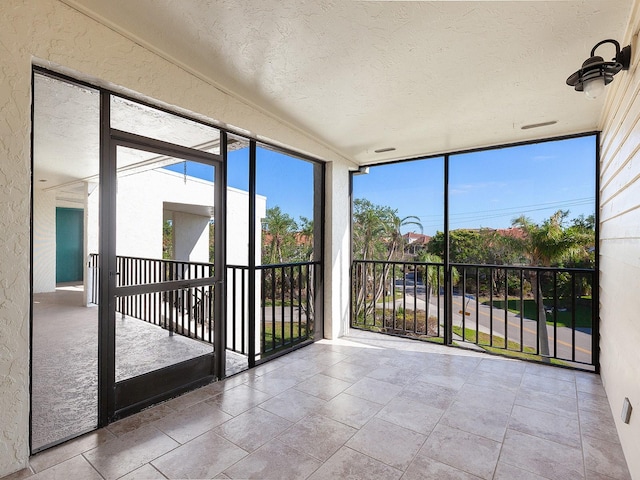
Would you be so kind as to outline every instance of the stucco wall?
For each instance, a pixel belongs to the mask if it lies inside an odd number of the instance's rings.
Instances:
[[[55,291],[56,281],[56,203],[55,192],[47,192],[35,189],[33,203],[33,293],[50,292]]]
[[[600,282],[601,354],[602,377],[628,465],[633,479],[640,479],[640,320],[638,296],[640,289],[640,180],[640,82],[640,43],[636,38],[633,45],[633,64],[630,71],[618,74],[609,88],[601,138]],[[635,1],[631,24],[622,45],[632,43],[631,33],[640,30],[640,1]],[[629,397],[634,409],[629,425],[620,421],[624,397]]]
[[[350,286],[350,223],[349,168],[345,165],[333,163],[328,165],[326,178],[327,186],[326,224],[325,241],[325,311],[324,334],[325,338],[333,339],[348,333],[349,328]]]
[[[237,125],[263,139],[273,139],[300,151],[329,160],[341,161],[334,153],[300,132],[230,96],[56,0],[3,0],[0,21],[0,201],[4,212],[0,217],[0,477],[26,466],[28,456],[29,371],[28,366],[30,203],[30,147],[31,67],[35,63],[108,87],[157,100],[164,105],[198,113],[207,118],[219,120],[223,126]]]
[[[173,225],[174,259],[178,260],[194,262],[209,262],[209,227],[210,217],[180,212],[174,212],[173,217]]]

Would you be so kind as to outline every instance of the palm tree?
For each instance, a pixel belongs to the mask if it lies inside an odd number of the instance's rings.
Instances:
[[[530,265],[548,267],[556,265],[573,254],[579,249],[580,241],[568,230],[563,227],[563,222],[568,215],[568,211],[559,210],[540,225],[533,223],[529,217],[521,216],[513,220],[513,226],[521,228],[525,235],[520,241],[522,251],[528,258]],[[549,343],[546,320],[546,313],[542,288],[542,283],[535,272],[530,271],[528,276],[532,286],[537,282],[538,329],[539,345],[539,350],[544,362],[549,362]]]
[[[430,300],[433,293],[438,285],[444,286],[445,282],[445,274],[443,262],[441,257],[435,254],[424,251],[418,255],[418,261],[420,262],[430,264],[425,267],[418,267],[425,283],[426,299],[426,318],[429,319]],[[451,281],[452,285],[456,285],[458,283],[460,276],[458,271],[455,267],[451,267]]]
[[[265,248],[265,256],[268,264],[284,263],[286,254],[290,252],[286,251],[295,245],[295,234],[297,229],[297,225],[294,219],[287,214],[282,212],[279,206],[267,209],[265,217],[262,222],[264,231],[267,232]]]
[[[417,226],[422,232],[422,227],[417,216],[409,216],[402,218],[397,215],[397,211],[385,206],[378,206],[365,199],[355,199],[354,203],[353,218],[353,234],[354,258],[361,260],[378,260],[388,262],[396,257],[397,252],[401,250],[403,240],[401,229],[406,226],[411,225]],[[354,274],[359,286],[356,290],[355,301],[356,315],[362,314],[366,316],[375,309],[375,305],[386,290],[393,291],[393,284],[389,289],[389,267],[386,263],[382,265],[368,264],[359,264]],[[365,302],[365,292],[371,292],[373,302]],[[381,277],[381,281],[373,281],[377,276]],[[372,290],[375,283],[375,291]]]
[[[390,237],[388,247],[388,260],[392,260],[396,253],[401,251],[404,255],[404,238],[401,231],[403,227],[414,226],[418,228],[422,234],[423,228],[418,216],[407,216],[401,219],[397,214],[397,210],[394,210],[389,216],[387,228],[390,230]]]

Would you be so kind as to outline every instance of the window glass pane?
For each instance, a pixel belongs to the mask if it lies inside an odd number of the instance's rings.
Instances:
[[[32,448],[36,450],[97,428],[98,368],[98,285],[100,96],[98,91],[36,73],[34,77],[33,172],[33,258],[32,403]]]
[[[111,127],[120,130],[182,146],[216,154],[220,154],[220,132],[215,128],[205,125],[120,97],[111,96]]]
[[[313,257],[314,235],[314,165],[310,162],[295,158],[267,148],[257,147],[257,216],[262,219],[262,264],[274,264],[309,261]]]
[[[561,263],[566,266],[593,266],[595,231],[595,136],[588,136],[568,140],[554,141],[450,156],[449,224],[450,228],[450,253],[452,262],[466,263],[556,265]],[[524,252],[517,243],[528,229],[546,225],[557,224],[557,234],[582,233],[586,235],[581,254],[568,258],[569,251]]]
[[[353,253],[356,260],[415,260],[425,252],[430,239],[439,231],[443,231],[444,219],[444,198],[443,188],[444,160],[440,158],[397,163],[370,167],[367,174],[353,175],[353,223]]]

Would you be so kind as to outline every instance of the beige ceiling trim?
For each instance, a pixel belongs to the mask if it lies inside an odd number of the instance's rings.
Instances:
[[[355,166],[359,166],[356,161],[326,142],[304,129],[278,116],[240,95],[228,89],[202,73],[188,66],[179,60],[109,20],[72,0],[59,0],[64,4],[110,29],[178,67],[227,95],[265,115],[312,140]],[[275,143],[279,145],[284,145],[277,140],[262,136],[258,133],[242,130],[230,132],[249,136],[257,140],[261,138],[266,141]],[[229,124],[230,130],[234,130],[233,126]],[[218,120],[226,125],[223,121]]]

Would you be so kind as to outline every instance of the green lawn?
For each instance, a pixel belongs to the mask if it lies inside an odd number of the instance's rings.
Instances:
[[[453,326],[453,332],[463,338],[466,342],[476,343],[476,335],[478,335],[478,346],[489,352],[513,358],[517,358],[529,360],[542,361],[542,357],[535,354],[535,349],[531,347],[524,347],[522,352],[520,352],[520,344],[509,340],[507,348],[505,348],[505,338],[493,336],[493,346],[489,346],[490,340],[489,334],[466,328],[463,335],[462,328],[458,326]],[[551,358],[551,364],[560,365],[566,365],[564,362]]]
[[[592,319],[591,298],[585,297],[581,299],[577,299],[576,304],[575,327],[582,328],[592,328]],[[556,320],[558,326],[570,327],[572,320],[571,305],[564,302],[559,302]],[[538,307],[536,301],[532,299],[525,299],[523,309],[525,318],[535,320],[537,316]],[[512,313],[520,314],[520,298],[508,299],[508,310]],[[493,300],[493,307],[504,310],[504,300]],[[553,325],[553,313],[547,312],[546,318],[548,325]],[[549,308],[553,306],[553,300],[549,298],[545,300],[545,307]],[[488,298],[483,300],[481,304],[488,305],[489,303]],[[567,309],[562,312],[561,309]]]
[[[282,322],[275,322],[275,350],[283,346],[288,346],[307,339],[307,327],[305,323],[302,323],[300,329],[300,335],[298,331],[298,324],[296,323],[292,324],[287,321],[284,326],[284,341],[282,334]],[[271,323],[267,323],[264,330],[265,338],[265,349],[271,349],[274,341],[274,333]]]

